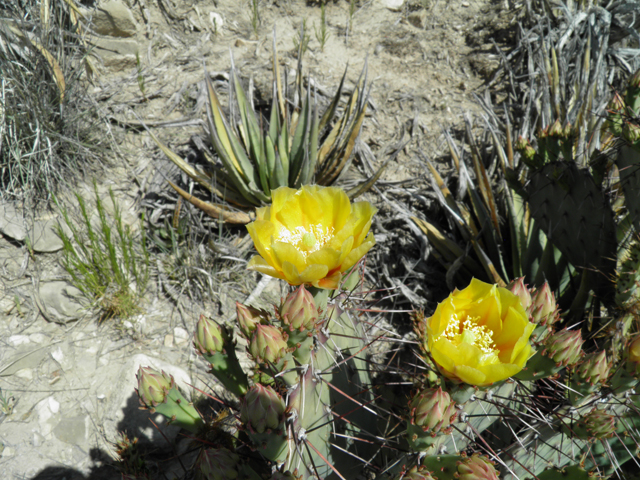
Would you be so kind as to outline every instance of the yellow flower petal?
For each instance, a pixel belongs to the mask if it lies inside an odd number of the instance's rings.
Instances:
[[[434,361],[445,376],[454,380],[481,386],[487,385],[507,379],[523,368],[531,353],[530,336],[535,326],[529,322],[527,315],[517,296],[503,288],[473,279],[467,288],[454,292],[437,306],[435,313],[426,322],[426,336],[424,340]]]
[[[278,271],[267,263],[262,257],[256,255],[251,258],[247,266],[247,269],[257,271],[266,275],[267,275],[282,279],[284,280],[285,278],[283,273]]]
[[[376,243],[370,230],[372,218],[377,209],[367,202],[358,202],[351,205],[345,192],[337,187],[304,186],[299,190],[283,187],[272,191],[272,206],[257,209],[257,220],[246,226],[264,263],[251,262],[252,268],[270,274],[276,273],[276,278],[283,278],[292,284],[308,283],[321,288],[338,288],[342,274],[355,265]]]

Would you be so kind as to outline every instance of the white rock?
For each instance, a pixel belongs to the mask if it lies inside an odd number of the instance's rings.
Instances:
[[[56,349],[51,352],[51,356],[52,356],[54,360],[61,364],[64,360],[64,354],[60,346],[59,345]]]
[[[214,30],[219,30],[224,24],[224,20],[221,14],[220,14],[216,12],[210,12],[209,15],[209,19]]]
[[[33,370],[29,368],[25,369],[22,369],[13,374],[17,377],[22,378],[28,380],[33,380]]]
[[[30,343],[30,341],[29,336],[25,335],[13,335],[8,338],[8,342],[14,346],[16,346]]]
[[[40,284],[39,294],[46,311],[48,320],[58,323],[66,323],[78,319],[84,315],[86,311],[82,303],[83,296],[80,290],[64,281],[54,281],[52,282],[44,282]]]
[[[11,203],[0,203],[0,232],[5,235],[17,241],[23,241],[27,235],[27,226],[23,216]]]
[[[49,337],[41,333],[34,333],[30,335],[29,334],[29,339],[34,343],[41,344],[48,340],[50,338]]]
[[[386,8],[392,11],[399,11],[403,8],[404,0],[381,0],[382,5]]]
[[[190,338],[189,332],[185,329],[181,327],[175,327],[174,330],[174,340],[176,344],[176,345],[180,345],[184,344],[188,342]]]

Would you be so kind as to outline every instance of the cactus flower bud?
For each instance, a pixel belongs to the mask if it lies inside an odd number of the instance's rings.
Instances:
[[[542,287],[536,289],[532,297],[532,302],[528,310],[529,316],[532,323],[544,325],[551,325],[558,320],[558,310],[554,295],[551,290],[547,282],[545,282]]]
[[[625,107],[625,103],[623,99],[618,92],[616,92],[611,100],[608,105],[607,108],[608,111],[618,113],[623,111]]]
[[[640,363],[640,335],[635,337],[635,339],[630,343],[629,347],[628,356],[628,361],[636,363]]]
[[[396,478],[396,480],[434,480],[434,478],[426,467],[419,465],[414,466],[408,470],[403,469],[403,470]]]
[[[639,126],[629,122],[626,122],[622,129],[622,137],[630,143],[636,143],[640,138],[640,128]]]
[[[312,330],[315,326],[318,320],[319,314],[312,294],[302,285],[292,293],[287,296],[280,310],[280,315],[284,324],[288,325],[290,330]]]
[[[640,69],[635,72],[635,73],[630,79],[628,83],[628,86],[634,88],[639,88],[640,86]]]
[[[487,457],[476,454],[474,454],[470,457],[468,457],[458,464],[458,480],[498,480],[498,473],[495,468],[493,463]]]
[[[244,398],[241,406],[240,413],[241,422],[247,425],[252,432],[262,433],[268,430],[278,430],[283,420],[285,408],[285,402],[277,392],[269,386],[264,386],[258,383],[251,387]]]
[[[439,387],[436,389],[427,389],[417,393],[412,399],[409,404],[410,412],[410,423],[419,427],[434,437],[439,431],[449,429],[457,414],[454,403],[448,394]]]
[[[572,331],[565,329],[555,333],[547,338],[545,342],[545,348],[544,353],[560,366],[566,366],[575,364],[579,359],[582,354],[582,345],[583,341],[579,330]]]
[[[615,434],[616,426],[615,416],[598,409],[594,409],[573,425],[572,433],[579,438],[590,439],[599,439],[610,438]]]
[[[241,331],[248,339],[258,324],[268,324],[268,314],[266,311],[249,306],[236,302],[237,320]]]
[[[237,468],[239,461],[239,456],[225,448],[212,448],[202,450],[199,457],[197,467],[201,474],[202,480],[232,480],[238,478],[239,474]]]
[[[532,298],[528,288],[524,283],[524,276],[510,282],[508,289],[517,296],[519,297],[521,303],[525,310],[529,309],[532,302]]]
[[[286,354],[287,346],[286,340],[282,333],[277,327],[270,325],[264,325],[258,324],[250,339],[249,351],[255,360],[262,363],[275,363]]]
[[[196,327],[196,330],[194,334],[194,346],[199,353],[202,354],[212,355],[218,352],[223,352],[225,349],[225,344],[228,340],[227,332],[216,322],[203,315],[201,315]]]
[[[168,392],[175,387],[175,382],[172,376],[165,373],[164,371],[160,372],[149,367],[140,367],[137,374],[138,386],[136,390],[139,397],[140,402],[142,406],[152,410],[158,405],[166,402]]]
[[[563,133],[563,130],[559,120],[556,120],[550,127],[548,132],[549,136],[556,137],[561,137]]]
[[[579,381],[588,383],[591,385],[601,384],[605,383],[609,375],[612,365],[607,359],[605,350],[603,350],[598,353],[592,353],[586,357],[576,371]]]

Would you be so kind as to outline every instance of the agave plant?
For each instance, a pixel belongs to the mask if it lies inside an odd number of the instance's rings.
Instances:
[[[335,95],[323,114],[319,117],[317,95],[310,80],[305,90],[303,83],[302,62],[303,51],[299,50],[295,85],[291,88],[286,77],[282,80],[274,36],[272,103],[268,120],[255,110],[252,99],[243,88],[233,61],[229,82],[229,117],[225,116],[220,102],[206,71],[205,76],[209,99],[208,112],[208,127],[211,143],[220,162],[204,151],[211,166],[211,171],[198,170],[171,151],[150,131],[152,137],[166,155],[192,179],[207,189],[216,197],[240,210],[234,212],[227,206],[199,200],[170,182],[171,186],[184,198],[213,217],[232,223],[247,223],[253,219],[252,212],[254,207],[270,203],[272,190],[282,186],[296,188],[308,184],[330,185],[337,181],[350,165],[355,144],[366,114],[369,91],[366,63],[342,113],[339,108],[347,71],[343,75]],[[381,167],[376,174],[348,193],[351,197],[361,194],[372,186],[382,173]]]

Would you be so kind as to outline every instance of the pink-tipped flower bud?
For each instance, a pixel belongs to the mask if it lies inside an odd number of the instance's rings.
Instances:
[[[521,303],[525,310],[529,308],[532,302],[532,298],[529,290],[524,283],[524,277],[521,277],[510,282],[508,289],[517,296],[519,297]]]
[[[498,480],[498,473],[494,465],[487,457],[477,454],[473,454],[472,456],[465,459],[458,464],[458,480]]]
[[[562,137],[563,133],[563,129],[559,120],[556,120],[550,127],[548,132],[549,136],[556,137]]]
[[[236,301],[237,318],[240,330],[244,334],[246,338],[250,338],[257,325],[262,324],[268,324],[269,315],[266,311],[249,306],[244,305]]]
[[[589,353],[575,371],[578,378],[579,382],[585,382],[591,385],[604,384],[608,378],[613,364],[607,360],[605,349],[599,352],[590,354]]]
[[[611,113],[619,113],[623,111],[625,107],[625,102],[621,95],[617,91],[607,106],[607,110]]]
[[[536,289],[532,297],[532,301],[527,312],[529,313],[530,321],[533,323],[543,325],[551,325],[559,319],[557,306],[554,295],[546,281],[540,288]]]
[[[554,361],[559,366],[566,366],[576,364],[582,355],[582,347],[583,341],[580,330],[571,331],[564,328],[562,331],[554,333],[545,340],[545,348],[543,353]]]
[[[454,402],[450,398],[449,394],[438,387],[437,389],[433,388],[426,389],[416,394],[411,400],[409,404],[411,424],[419,427],[425,432],[433,436],[442,431],[447,431],[456,417],[457,413]]]
[[[240,415],[241,422],[249,427],[252,432],[258,433],[262,433],[268,430],[274,431],[279,429],[282,423],[286,406],[284,400],[273,388],[258,383],[249,389],[241,404]]]
[[[615,416],[598,409],[594,409],[583,418],[580,422],[586,429],[588,438],[602,439],[611,437],[615,434],[616,428],[616,421]]]
[[[434,478],[431,474],[427,468],[421,465],[417,465],[407,470],[405,466],[402,471],[396,478],[396,480],[434,480]]]
[[[622,129],[622,135],[624,139],[630,143],[636,143],[640,138],[640,126],[626,121]]]
[[[238,468],[239,456],[225,448],[209,448],[201,451],[198,461],[197,469],[199,470],[203,480],[233,480],[239,477]]]
[[[287,351],[287,344],[282,332],[277,327],[270,325],[264,325],[258,324],[251,337],[249,347],[249,351],[255,360],[261,363],[275,363],[285,355]]]
[[[153,409],[158,405],[166,402],[168,392],[175,386],[175,382],[172,376],[163,371],[159,372],[149,367],[140,367],[137,374],[138,386],[136,390],[140,402],[142,406],[149,409]]]
[[[218,352],[223,352],[228,339],[228,335],[225,329],[216,322],[203,315],[202,314],[196,326],[196,330],[194,334],[194,346],[200,354],[213,355]]]
[[[312,294],[302,285],[297,289],[288,295],[285,300],[280,309],[280,316],[284,324],[288,325],[289,329],[294,330],[312,330],[318,321],[319,316],[317,308]]]

